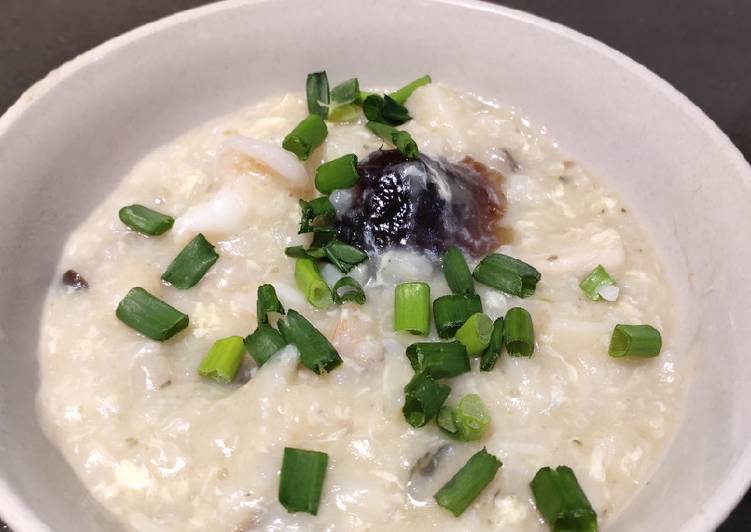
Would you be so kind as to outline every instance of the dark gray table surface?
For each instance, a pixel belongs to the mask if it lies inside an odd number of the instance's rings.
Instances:
[[[639,61],[674,85],[707,113],[742,151],[748,161],[751,157],[751,0],[503,0],[497,3],[525,10],[564,24],[596,38]],[[142,24],[181,10],[209,2],[196,0],[0,0],[0,112],[12,104],[23,91],[53,68],[110,38]],[[720,528],[718,532],[745,532],[751,530],[751,492]]]

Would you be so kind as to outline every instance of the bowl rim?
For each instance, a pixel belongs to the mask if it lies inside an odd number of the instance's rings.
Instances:
[[[711,118],[681,92],[655,73],[628,56],[594,38],[561,24],[527,12],[491,3],[487,0],[423,0],[423,2],[448,5],[501,16],[525,23],[574,41],[592,51],[608,58],[675,103],[683,113],[710,136],[725,158],[735,166],[745,186],[751,188],[751,168],[741,152]],[[133,42],[171,27],[211,14],[244,6],[273,2],[273,0],[224,0],[175,13],[142,25],[108,40],[64,63],[28,88],[0,117],[0,139],[10,131],[12,127],[35,103],[63,81],[75,75],[78,71]],[[713,494],[708,497],[698,512],[689,518],[682,530],[700,532],[713,530],[729,515],[751,486],[751,441],[737,459],[732,471]],[[0,505],[3,521],[19,532],[52,530],[26,504],[16,493],[4,478],[0,478]]]

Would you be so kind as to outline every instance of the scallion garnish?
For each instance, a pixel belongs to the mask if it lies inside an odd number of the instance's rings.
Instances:
[[[650,325],[633,325],[619,324],[615,326],[611,339],[608,352],[611,357],[631,357],[646,358],[658,356],[662,346],[662,339],[659,330]]]
[[[355,185],[359,179],[357,168],[358,160],[356,155],[352,154],[348,154],[323,164],[317,168],[315,176],[315,186],[318,191],[324,194],[329,194],[335,190],[349,188]]]
[[[502,466],[502,462],[484,448],[472,456],[468,461],[434,496],[437,503],[448,510],[456,517],[460,516],[494,478],[498,470]]]
[[[490,415],[484,403],[478,394],[468,394],[462,398],[456,408],[452,408],[448,406],[443,406],[437,420],[438,426],[451,435],[463,441],[470,441],[482,439],[491,421]]]
[[[394,92],[390,94],[392,99],[403,105],[416,89],[432,82],[431,78],[428,74],[415,80]]]
[[[450,246],[445,252],[442,259],[442,267],[447,283],[454,294],[474,294],[474,282],[470,271],[462,251],[457,246]]]
[[[308,253],[314,257],[319,259],[325,257],[325,253],[323,249],[326,245],[335,240],[337,232],[334,227],[316,227],[314,230],[313,239]]]
[[[320,116],[316,114],[311,114],[304,119],[284,138],[282,146],[285,149],[293,153],[301,160],[307,160],[313,151],[323,142],[327,135],[327,128],[324,119]]]
[[[412,119],[405,107],[389,96],[383,96],[372,94],[367,97],[363,102],[363,111],[367,119],[374,122],[386,124],[392,126],[398,126]]]
[[[535,268],[524,262],[502,254],[494,253],[487,256],[478,264],[473,273],[473,277],[479,282],[518,297],[527,297],[533,294],[541,275]]]
[[[328,117],[330,97],[328,79],[325,71],[308,74],[306,82],[306,91],[308,110],[311,115],[315,114],[324,119]]]
[[[436,419],[436,424],[445,432],[452,436],[456,436],[458,432],[454,419],[453,408],[445,405],[441,407]]]
[[[321,228],[328,230],[336,215],[336,211],[333,205],[327,196],[321,196],[308,201],[300,199],[299,203],[301,210],[301,218],[300,227],[298,234],[313,232]]]
[[[476,356],[481,354],[489,345],[493,328],[493,322],[489,317],[482,313],[475,313],[469,317],[461,327],[455,333],[456,340],[465,346],[469,356]]]
[[[198,283],[213,265],[219,257],[214,247],[201,233],[194,237],[175,258],[160,278],[178,289],[187,289],[192,287]]]
[[[579,286],[589,299],[596,301],[602,298],[611,301],[617,300],[618,292],[616,286],[616,282],[608,273],[602,265],[598,265],[587,277],[582,280]]]
[[[408,132],[399,130],[389,125],[377,122],[369,121],[366,125],[373,133],[382,139],[392,144],[408,159],[416,159],[419,155],[419,150],[417,145]]]
[[[420,282],[401,283],[395,287],[394,308],[394,330],[407,332],[418,335],[427,335],[430,328],[430,288],[428,284]]]
[[[456,332],[465,322],[471,315],[482,312],[481,298],[477,295],[464,294],[462,295],[457,294],[453,295],[448,295],[437,298],[433,303],[433,311],[434,319],[439,337],[444,338],[450,338],[454,336]]]
[[[235,377],[245,354],[245,351],[242,338],[238,336],[232,336],[223,339],[217,340],[204,358],[199,367],[198,372],[201,376],[213,379],[215,381],[224,384],[230,383]]]
[[[309,303],[315,307],[323,309],[329,307],[333,301],[330,289],[321,275],[315,262],[309,259],[303,258],[297,258],[295,268],[295,278],[297,286],[304,295]]]
[[[189,322],[188,316],[152,295],[140,286],[131,289],[119,304],[116,310],[116,317],[130,327],[150,338],[159,341],[164,341],[170,338],[187,327]]]
[[[319,506],[322,488],[326,473],[328,462],[328,455],[322,452],[285,447],[281,469],[278,497],[279,502],[289,513],[304,512],[316,515]]]
[[[437,382],[429,376],[423,373],[416,373],[404,389],[405,393],[405,403],[402,410],[406,421],[413,427],[418,428],[425,425],[439,413],[441,407],[450,393],[451,389],[448,385]]]
[[[362,286],[353,278],[348,276],[344,276],[337,281],[332,288],[332,295],[333,299],[336,304],[341,304],[346,301],[351,301],[357,304],[361,305],[365,303],[366,297]]]
[[[244,344],[247,351],[253,358],[259,367],[266,363],[274,354],[288,344],[279,332],[267,323],[259,323],[255,331],[249,335],[244,340]]]
[[[175,221],[172,217],[165,215],[139,204],[133,204],[120,209],[119,214],[119,219],[127,226],[133,230],[140,233],[152,236],[157,236],[162,234],[171,229]]]
[[[499,318],[494,321],[490,342],[488,346],[483,353],[481,357],[480,368],[481,371],[490,371],[494,368],[496,363],[502,352],[504,335],[504,318]]]
[[[284,308],[278,298],[275,290],[273,286],[269,284],[265,284],[258,287],[257,292],[257,317],[258,323],[268,323],[268,312],[274,312],[284,315],[285,311]]]
[[[331,90],[330,95],[331,103],[338,106],[355,103],[359,99],[360,91],[359,82],[357,78],[352,78],[339,84],[332,89]]]
[[[416,373],[423,373],[435,379],[450,378],[470,371],[470,364],[466,349],[460,342],[420,342],[409,345],[405,353]]]
[[[355,104],[346,104],[335,107],[330,110],[328,120],[332,122],[351,122],[356,120],[359,116],[359,107]]]
[[[300,362],[306,367],[318,374],[323,374],[331,371],[343,362],[341,357],[325,336],[318,331],[310,322],[297,312],[290,309],[285,320],[280,320],[278,326],[282,335],[287,342],[296,346],[300,354]]]
[[[530,315],[528,311],[520,307],[515,307],[508,310],[504,320],[503,329],[504,344],[510,356],[530,356],[534,353],[535,341],[533,323]]]
[[[326,258],[342,272],[347,273],[354,267],[367,259],[367,254],[361,250],[355,247],[335,239],[326,244],[323,248]]]
[[[549,467],[543,467],[537,473],[530,484],[537,509],[542,515],[552,531],[581,532],[594,532],[598,530],[596,514],[580,486],[572,469],[567,466],[559,466],[554,470]]]

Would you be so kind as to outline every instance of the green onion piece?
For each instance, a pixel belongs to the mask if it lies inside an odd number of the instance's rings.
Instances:
[[[412,344],[406,349],[406,354],[415,372],[422,373],[435,379],[450,378],[470,371],[470,364],[466,349],[461,343],[457,342],[444,343],[440,342],[421,342]]]
[[[335,190],[349,188],[355,185],[359,179],[357,168],[358,160],[356,155],[352,154],[348,154],[323,164],[317,168],[315,176],[315,186],[318,191],[324,194],[329,194]]]
[[[164,341],[170,338],[187,327],[189,322],[189,317],[151,294],[141,287],[136,287],[131,289],[118,305],[116,311],[117,318],[130,327],[150,338],[159,341]]]
[[[491,421],[490,415],[484,403],[478,394],[468,394],[461,399],[458,406],[453,411],[453,416],[454,422],[457,428],[457,436],[460,440],[467,441],[479,440],[483,437]]]
[[[366,126],[375,134],[382,139],[392,144],[408,159],[416,159],[419,155],[419,150],[417,145],[408,132],[398,130],[389,125],[373,121],[369,121]]]
[[[269,284],[265,284],[258,287],[257,292],[257,317],[258,323],[268,323],[268,312],[274,312],[284,315],[285,311],[284,308],[278,298],[275,290],[273,286]]]
[[[662,339],[659,330],[649,325],[633,325],[619,324],[615,326],[611,339],[608,352],[610,356],[619,358],[622,357],[632,357],[645,358],[658,356],[662,346]]]
[[[537,473],[530,484],[537,509],[542,515],[552,531],[557,532],[597,532],[598,528],[596,514],[580,486],[572,469],[567,466],[559,466],[554,470],[549,467],[543,467]]]
[[[311,114],[304,119],[284,138],[282,146],[285,149],[293,153],[301,160],[307,160],[311,154],[323,141],[326,137],[328,132],[324,119],[317,114]]]
[[[534,351],[535,343],[533,324],[531,317],[528,311],[520,307],[515,307],[508,310],[504,320],[503,328],[504,344],[510,356],[522,356],[527,357],[532,355]]]
[[[328,464],[328,455],[322,452],[285,447],[281,469],[278,497],[279,502],[289,513],[304,512],[316,515],[319,506],[322,488]]]
[[[121,208],[118,214],[121,221],[127,226],[135,231],[146,235],[157,236],[162,234],[171,229],[174,223],[174,218],[160,213],[139,204],[134,204]]]
[[[324,230],[330,230],[329,226],[333,221],[337,212],[327,196],[323,196],[307,201],[300,198],[299,203],[301,210],[301,218],[300,227],[298,234],[313,232],[320,228],[325,228]]]
[[[478,264],[473,273],[473,277],[479,282],[518,297],[527,297],[533,294],[541,275],[536,269],[520,260],[502,254],[494,253],[487,256]]]
[[[453,408],[446,406],[442,406],[436,419],[436,422],[440,429],[452,436],[456,436],[459,432],[454,420],[454,413]]]
[[[328,115],[330,96],[328,79],[325,71],[308,74],[306,82],[306,91],[308,110],[311,115],[317,115],[326,120]]]
[[[599,289],[608,286],[615,286],[616,284],[615,280],[609,275],[602,265],[598,265],[587,277],[582,280],[579,286],[589,299],[596,301],[602,298]]]
[[[432,79],[428,74],[415,80],[394,92],[389,95],[399,104],[404,104],[416,89],[427,84],[431,83]]]
[[[346,104],[335,107],[330,110],[328,120],[332,122],[354,122],[359,116],[359,107],[355,104]]]
[[[363,102],[363,111],[368,120],[393,126],[400,125],[412,119],[406,108],[389,96],[383,96],[372,94],[367,97]]]
[[[352,78],[339,84],[331,90],[330,96],[331,102],[337,106],[342,106],[342,105],[355,103],[359,99],[360,91],[359,82],[357,78]]]
[[[200,233],[193,238],[175,258],[168,267],[161,277],[162,280],[167,282],[179,289],[187,289],[192,287],[197,284],[217,260],[219,256],[216,252],[214,246]]]
[[[232,336],[216,341],[203,360],[199,367],[198,372],[201,376],[213,379],[215,381],[223,384],[227,384],[233,381],[239,368],[245,353],[242,337],[236,336]]]
[[[394,308],[394,330],[407,332],[418,335],[428,335],[430,328],[430,288],[428,284],[420,282],[401,283],[395,287]]]
[[[467,294],[461,295],[454,295],[448,295],[437,298],[433,303],[433,313],[437,331],[440,338],[449,338],[453,337],[458,329],[474,314],[482,312],[482,306],[480,296]]]
[[[327,259],[339,269],[342,273],[347,273],[357,265],[366,260],[368,256],[365,252],[355,247],[335,239],[326,244],[323,248]]]
[[[304,246],[297,246],[293,246],[285,248],[285,255],[289,257],[296,258],[303,258],[313,260],[317,258],[309,254],[308,250],[305,249]]]
[[[297,312],[289,309],[286,320],[280,320],[278,326],[282,335],[287,342],[296,346],[300,354],[300,360],[303,365],[320,375],[331,371],[341,364],[342,360],[335,348],[329,342],[310,322]]]
[[[405,403],[402,410],[406,421],[413,427],[418,428],[425,425],[439,413],[441,407],[450,393],[451,389],[449,386],[435,381],[429,376],[423,373],[416,373],[404,389],[405,393]]]
[[[460,516],[494,478],[498,470],[502,466],[502,462],[484,448],[472,456],[468,461],[434,496],[437,503],[448,510],[456,517]]]
[[[255,361],[259,367],[266,363],[274,354],[288,344],[279,332],[267,323],[259,323],[255,331],[249,335],[244,340],[245,348]]]
[[[321,275],[315,262],[309,259],[302,258],[298,258],[295,267],[295,278],[297,286],[304,295],[309,303],[317,308],[323,309],[329,307],[333,301],[330,289]]]
[[[457,330],[455,335],[456,339],[466,347],[469,356],[476,356],[481,354],[489,345],[493,328],[493,322],[489,317],[482,313],[475,313],[467,319],[463,325]]]
[[[324,247],[335,239],[337,232],[334,227],[321,227],[319,228],[315,228],[312,242],[308,253],[317,258],[324,258],[325,256]]]
[[[333,299],[336,304],[341,304],[345,301],[351,301],[361,305],[365,303],[366,297],[362,287],[353,277],[346,276],[339,279],[332,288],[332,293]]]
[[[497,361],[501,354],[504,340],[504,318],[497,318],[494,323],[489,345],[482,354],[480,364],[480,371],[490,371],[494,368]]]
[[[442,262],[442,267],[447,283],[454,294],[474,294],[474,282],[470,271],[464,256],[460,249],[455,246],[450,246],[443,255]]]
[[[355,103],[360,105],[361,106],[367,98],[368,96],[376,94],[376,93],[365,91],[360,91],[359,95],[355,101]]]

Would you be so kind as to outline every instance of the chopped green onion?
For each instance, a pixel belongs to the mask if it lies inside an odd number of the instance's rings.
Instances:
[[[317,115],[324,119],[328,116],[330,96],[328,79],[325,71],[308,74],[306,82],[306,91],[308,110],[311,115]]]
[[[356,120],[359,116],[359,107],[355,104],[346,104],[335,107],[330,110],[328,120],[332,122],[351,122]]]
[[[375,134],[382,139],[392,144],[408,159],[416,159],[419,155],[419,150],[417,145],[408,132],[399,130],[389,125],[373,121],[369,121],[366,126]]]
[[[282,335],[287,342],[296,346],[300,354],[300,362],[306,367],[320,375],[331,371],[341,364],[342,360],[335,348],[329,342],[310,322],[297,312],[289,309],[286,320],[280,320],[278,326]]]
[[[120,209],[119,213],[119,219],[127,226],[133,230],[140,233],[152,236],[157,236],[162,234],[171,229],[175,221],[172,217],[165,215],[139,204],[133,204]]]
[[[662,339],[659,330],[649,325],[633,325],[619,324],[615,326],[611,339],[608,352],[610,356],[619,358],[622,357],[632,357],[645,358],[658,356],[662,346]]]
[[[426,336],[429,332],[430,326],[430,288],[428,284],[420,282],[401,283],[395,287],[394,308],[394,330],[409,332],[413,334]]]
[[[434,496],[437,503],[448,510],[456,517],[460,516],[494,478],[498,470],[502,466],[502,462],[484,448],[472,456],[467,462]]]
[[[461,399],[458,406],[453,411],[453,418],[458,432],[457,437],[464,441],[480,440],[483,437],[491,421],[490,415],[484,403],[479,395],[475,394],[468,394]]]
[[[170,338],[187,327],[189,322],[189,317],[151,294],[141,287],[136,287],[131,289],[118,305],[116,311],[117,318],[130,327],[150,338],[159,341],[164,341]]]
[[[219,256],[216,252],[214,246],[200,233],[193,238],[175,258],[168,267],[161,277],[161,279],[171,284],[178,289],[187,289],[192,287],[198,283],[217,260]]]
[[[318,191],[324,194],[329,194],[335,190],[349,188],[355,185],[359,179],[357,168],[358,160],[356,155],[352,154],[348,154],[323,164],[317,168],[315,176],[315,186]]]
[[[431,83],[432,79],[428,74],[413,81],[405,86],[390,94],[392,99],[403,105],[416,89],[427,84]]]
[[[288,344],[279,332],[267,323],[259,323],[255,331],[249,335],[244,340],[244,344],[247,351],[253,358],[259,367],[266,363],[274,354]]]
[[[452,407],[443,405],[441,408],[436,418],[436,422],[440,429],[452,436],[456,436],[459,432],[454,420],[454,412]]]
[[[326,473],[328,462],[328,455],[322,452],[285,447],[281,469],[278,497],[279,502],[289,513],[304,512],[316,515],[319,506],[322,488]]]
[[[330,289],[321,275],[315,262],[309,259],[302,258],[298,258],[295,267],[295,278],[297,286],[304,295],[309,303],[317,308],[323,309],[329,307],[333,301]]]
[[[325,256],[324,247],[335,239],[337,232],[334,227],[322,227],[314,229],[313,239],[308,253],[317,258],[324,258]]]
[[[454,295],[448,295],[437,298],[433,303],[433,313],[437,331],[440,338],[449,338],[453,337],[458,329],[474,314],[482,311],[482,306],[480,296],[467,294],[461,295],[456,294]]]
[[[311,255],[303,246],[298,245],[285,248],[285,255],[292,258],[303,258],[313,260],[317,258]]]
[[[233,381],[236,375],[245,354],[245,351],[242,338],[238,336],[232,336],[223,339],[217,340],[204,358],[198,370],[199,374],[204,377],[210,378],[222,384],[227,384]]]
[[[504,338],[504,318],[499,318],[494,321],[490,342],[488,346],[483,353],[481,358],[480,367],[480,371],[490,371],[494,368],[497,361],[501,354]]]
[[[421,342],[412,344],[406,349],[406,354],[415,372],[425,374],[435,379],[450,378],[470,371],[470,364],[466,349],[461,343],[457,342],[444,343],[440,342]]]
[[[416,373],[404,389],[405,393],[405,403],[402,410],[406,421],[413,427],[418,428],[425,425],[439,413],[441,407],[450,393],[451,389],[449,386],[435,381],[429,376],[423,373]]]
[[[282,146],[285,149],[293,153],[301,160],[307,160],[313,151],[323,142],[327,135],[328,131],[324,119],[317,114],[311,114],[304,119],[284,138]]]
[[[470,271],[464,256],[460,249],[455,246],[450,246],[443,255],[442,262],[442,267],[447,283],[454,294],[474,294],[474,282]]]
[[[274,312],[284,315],[285,311],[284,308],[278,298],[275,290],[273,286],[269,284],[265,284],[258,287],[257,292],[257,317],[258,323],[268,323],[268,312]]]
[[[567,466],[559,466],[554,470],[549,467],[543,467],[537,473],[530,484],[537,509],[542,515],[552,531],[557,532],[598,532],[597,516],[586,496],[580,486],[572,469]]]
[[[341,304],[345,301],[351,301],[361,305],[365,303],[366,297],[362,286],[353,278],[348,276],[344,276],[337,281],[332,288],[332,293],[333,299],[336,304]],[[341,289],[345,292],[340,293]]]
[[[465,322],[456,332],[455,336],[457,340],[465,346],[469,356],[476,356],[481,354],[485,349],[489,345],[493,328],[493,321],[482,312],[471,315]]]
[[[336,215],[336,210],[327,196],[321,196],[308,201],[300,199],[299,203],[301,210],[301,218],[300,227],[298,234],[313,232],[320,228],[324,228],[328,230]]]
[[[339,106],[356,102],[359,98],[360,92],[359,82],[357,78],[352,78],[339,84],[331,90],[330,96],[333,104]]]
[[[534,293],[541,275],[536,269],[520,260],[502,254],[494,253],[487,256],[478,264],[473,273],[473,277],[479,282],[518,297],[528,297]]]
[[[372,94],[365,99],[363,103],[363,111],[368,120],[393,126],[400,125],[412,119],[406,108],[389,96],[383,96]]]
[[[508,310],[504,320],[503,328],[504,344],[510,356],[530,356],[534,353],[535,342],[533,324],[531,317],[528,311],[520,307],[515,307]]]
[[[366,253],[355,247],[335,239],[327,243],[323,248],[327,259],[339,269],[342,273],[347,273],[358,264],[366,260],[368,256]]]
[[[611,286],[616,286],[616,282],[607,272],[602,265],[598,265],[586,278],[582,280],[579,286],[582,290],[591,300],[596,301],[603,297],[600,293],[600,289]]]

